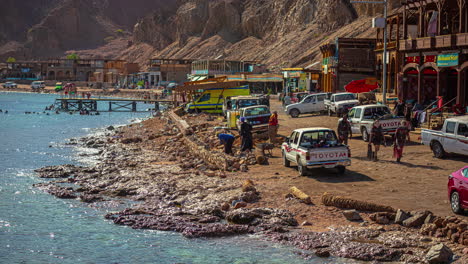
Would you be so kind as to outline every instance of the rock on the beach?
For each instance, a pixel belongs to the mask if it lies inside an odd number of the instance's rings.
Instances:
[[[243,201],[242,201],[235,203],[234,208],[234,209],[243,208],[247,206],[247,203]]]
[[[416,214],[409,218],[403,221],[403,225],[406,227],[417,227],[421,226],[424,222],[428,214],[427,212],[417,212]]]
[[[45,191],[50,194],[62,199],[74,199],[77,197],[73,190],[73,188],[69,187],[64,187],[53,184],[47,183],[40,183],[33,185],[33,186]]]
[[[432,247],[426,255],[426,259],[429,264],[439,264],[450,263],[452,259],[453,255],[453,252],[448,247],[441,243]]]
[[[326,258],[330,257],[330,252],[327,250],[324,249],[320,249],[316,251],[315,254],[317,256],[321,258]]]
[[[404,211],[400,209],[398,209],[396,214],[395,221],[393,221],[397,224],[402,224],[404,220],[408,219],[410,217],[409,213]]]
[[[355,210],[345,210],[347,211],[343,211],[343,215],[347,220],[352,221],[358,221],[362,220],[362,218],[359,213]]]
[[[82,167],[68,164],[65,165],[51,166],[44,167],[39,169],[34,170],[38,174],[40,178],[66,178],[71,176],[82,169]]]

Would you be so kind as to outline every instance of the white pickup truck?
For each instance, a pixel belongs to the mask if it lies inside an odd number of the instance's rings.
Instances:
[[[229,111],[227,118],[227,126],[232,129],[236,128],[240,131],[240,118],[243,117],[245,118],[247,122],[251,124],[254,132],[263,132],[268,130],[269,121],[271,114],[269,107],[265,105],[258,105],[254,106],[246,107],[240,109],[236,111]]]
[[[336,116],[340,116],[347,111],[352,108],[359,104],[359,102],[356,98],[356,95],[352,93],[339,93],[335,94],[332,94],[330,98],[325,100],[325,105],[328,113],[331,117],[334,113]]]
[[[318,93],[316,94],[312,94],[305,97],[298,103],[291,104],[286,106],[285,109],[286,114],[292,116],[290,117],[296,118],[300,116],[302,114],[313,113],[325,111],[325,104],[324,102],[327,96],[327,93]]]
[[[367,142],[369,141],[370,134],[373,124],[375,120],[379,120],[380,124],[382,125],[383,131],[385,135],[394,135],[401,122],[405,119],[403,118],[396,117],[392,115],[390,110],[387,106],[374,104],[375,105],[366,105],[353,107],[348,114],[348,119],[351,124],[351,129],[353,134],[361,134],[364,141]]]
[[[422,129],[421,136],[421,142],[422,144],[430,146],[436,158],[441,158],[445,157],[447,153],[451,153],[464,155],[468,155],[468,116],[462,116],[446,119],[443,126],[441,131],[432,130],[426,129]]]
[[[331,129],[325,128],[303,128],[294,130],[291,135],[281,147],[282,151],[283,165],[286,167],[290,167],[290,163],[293,162],[297,164],[299,173],[302,177],[308,174],[310,168],[336,168],[340,174],[345,173],[346,167],[351,165],[351,153],[349,147],[338,142],[335,132]]]

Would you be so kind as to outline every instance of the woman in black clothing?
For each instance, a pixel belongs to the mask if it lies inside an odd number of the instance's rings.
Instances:
[[[243,152],[249,150],[249,151],[253,149],[253,148],[252,127],[253,126],[246,122],[244,117],[242,117],[241,120],[240,134],[242,139],[241,151]]]
[[[381,124],[378,120],[376,120],[373,125],[370,136],[369,145],[370,147],[373,143],[375,152],[374,151],[372,157],[369,158],[374,161],[378,161],[378,152],[380,148],[380,145],[384,144],[384,136]]]

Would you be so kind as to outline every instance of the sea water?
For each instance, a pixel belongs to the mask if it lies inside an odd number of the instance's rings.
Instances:
[[[70,115],[66,113],[56,114],[52,112],[48,115],[42,113],[45,107],[53,103],[57,95],[0,92],[0,107],[3,111],[0,115],[0,263],[240,263],[352,263],[348,260],[328,259],[315,259],[305,260],[297,254],[297,249],[267,242],[256,236],[244,236],[214,239],[187,239],[177,233],[146,230],[134,230],[130,228],[116,225],[102,217],[108,212],[120,209],[109,206],[95,206],[82,203],[76,200],[66,200],[58,199],[32,186],[42,180],[36,177],[33,170],[44,166],[66,164],[80,164],[81,159],[75,148],[63,144],[67,139],[86,135],[110,125],[127,124],[135,120],[147,117],[148,113],[103,113],[97,116]],[[36,112],[40,114],[25,114],[25,112]]]

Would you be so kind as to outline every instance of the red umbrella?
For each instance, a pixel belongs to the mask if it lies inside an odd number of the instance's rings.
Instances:
[[[379,88],[379,86],[378,82],[374,79],[364,79],[362,80],[358,80],[352,81],[344,87],[347,92],[354,93],[364,93],[372,91],[378,88]]]

